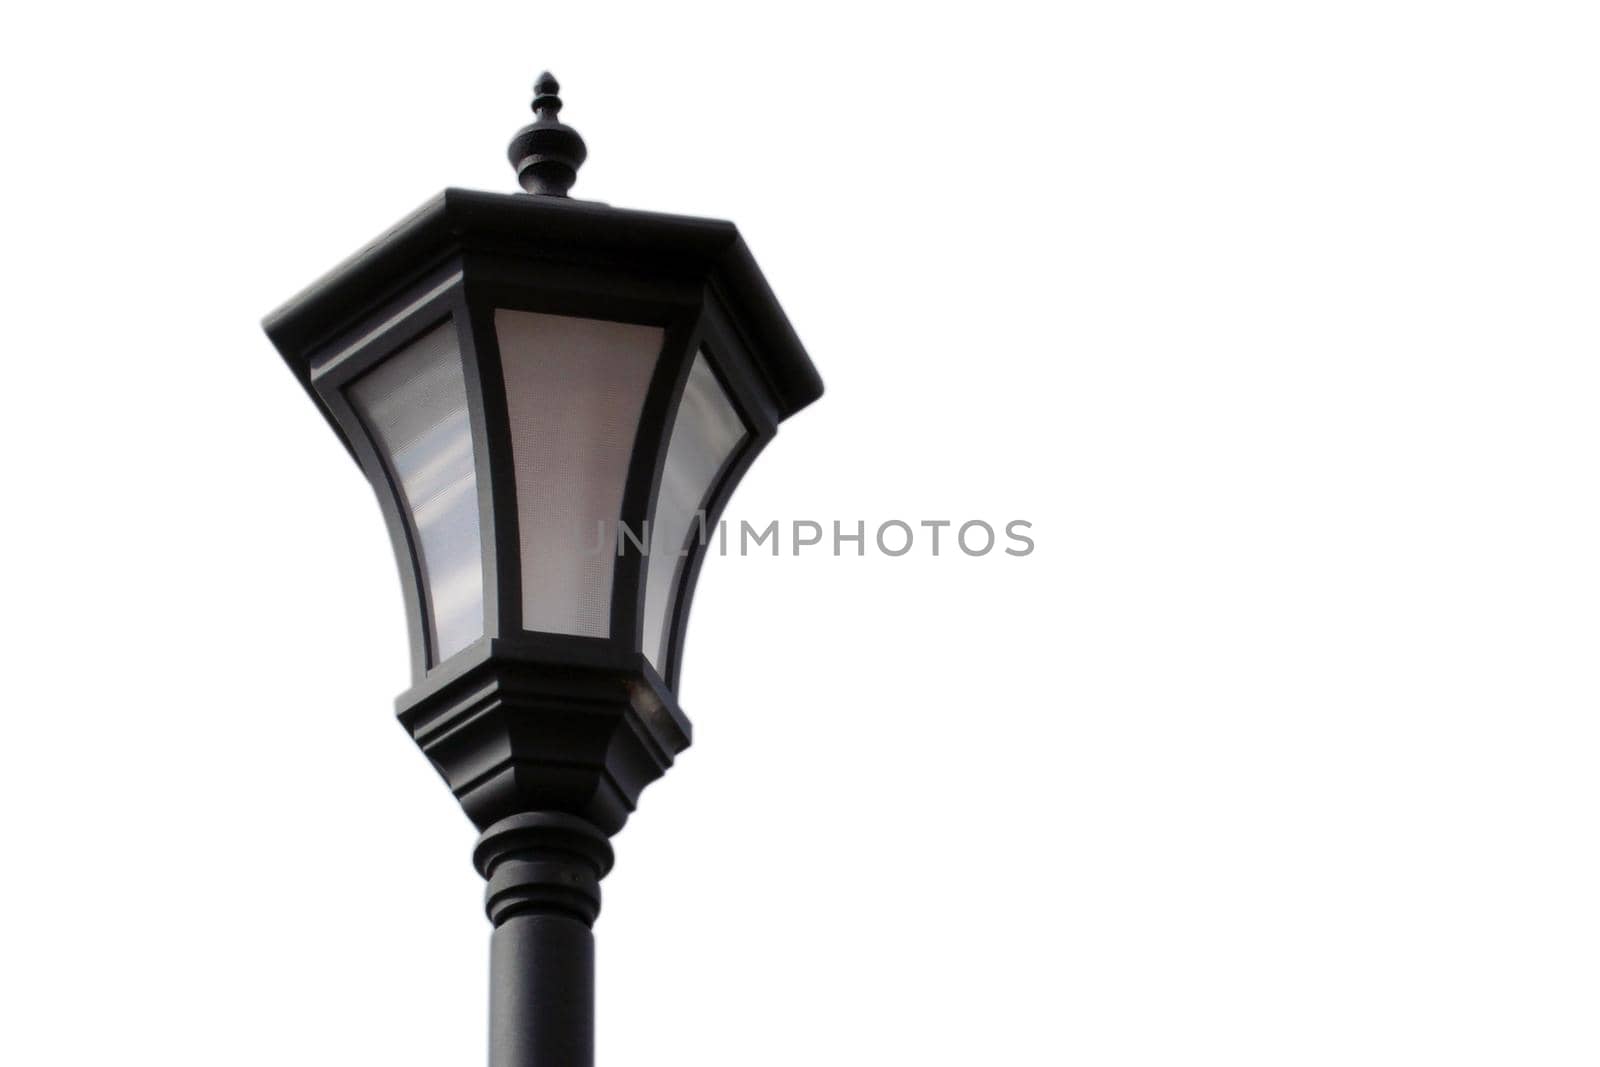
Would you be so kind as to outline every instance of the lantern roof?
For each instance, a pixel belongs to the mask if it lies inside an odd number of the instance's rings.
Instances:
[[[311,356],[371,315],[373,310],[459,258],[476,252],[529,261],[591,277],[609,270],[637,280],[693,285],[715,298],[745,342],[753,362],[771,392],[782,420],[821,396],[822,380],[735,225],[728,221],[615,208],[602,203],[551,196],[490,193],[448,188],[263,319],[265,331],[309,391]]]

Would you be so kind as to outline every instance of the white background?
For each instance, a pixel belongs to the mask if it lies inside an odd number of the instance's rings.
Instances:
[[[408,675],[399,589],[380,516],[362,479],[257,327],[258,318],[443,186],[515,189],[502,155],[540,67],[554,68],[592,155],[575,192],[615,204],[736,219],[828,382],[827,397],[788,424],[732,501],[732,519],[1029,519],[1039,546],[1033,556],[712,559],[697,597],[682,696],[698,739],[622,832],[599,926],[601,1063],[1018,1065],[1593,1064],[1600,1058],[1600,676],[1600,417],[1600,105],[1593,5],[1536,3],[424,4],[380,3],[19,5],[0,34],[4,166],[4,767],[0,774],[0,1061],[9,1064],[476,1064],[484,1057],[487,932],[467,821],[390,714]]]

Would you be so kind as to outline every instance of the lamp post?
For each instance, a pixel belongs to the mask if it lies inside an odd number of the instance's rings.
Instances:
[[[821,395],[821,381],[735,227],[727,222],[633,211],[566,198],[587,152],[579,134],[560,120],[559,85],[546,73],[535,83],[534,120],[510,142],[523,195],[446,190],[265,319],[264,329],[374,486],[399,565],[411,638],[412,687],[397,700],[398,716],[481,833],[474,854],[491,922],[491,1067],[585,1067],[593,1061],[593,935],[602,879],[612,865],[611,843],[645,788],[690,743],[690,726],[676,699],[687,619],[709,525],[780,422]]]

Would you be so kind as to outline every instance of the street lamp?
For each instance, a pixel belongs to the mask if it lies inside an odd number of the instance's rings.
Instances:
[[[821,380],[732,223],[633,211],[566,198],[587,151],[577,132],[560,121],[559,84],[547,73],[535,83],[534,119],[510,144],[523,195],[447,190],[265,319],[264,328],[374,486],[399,563],[410,633],[413,686],[397,700],[398,716],[481,832],[473,859],[486,880],[491,923],[491,1067],[583,1067],[593,1060],[593,925],[616,834],[648,784],[690,743],[690,726],[676,700],[687,617],[710,526],[778,423],[820,396]]]

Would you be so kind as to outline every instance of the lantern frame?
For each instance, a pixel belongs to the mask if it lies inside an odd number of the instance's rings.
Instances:
[[[508,403],[493,315],[500,309],[660,326],[665,331],[633,440],[618,521],[637,533],[652,519],[678,404],[697,353],[703,352],[746,434],[714,479],[702,509],[711,529],[745,471],[777,431],[778,423],[821,395],[821,380],[735,226],[730,222],[629,210],[564,198],[448,189],[266,318],[263,327],[374,486],[400,567],[411,653],[413,686],[396,702],[401,716],[480,825],[508,808],[500,802],[475,813],[461,791],[475,770],[456,767],[425,743],[440,706],[459,696],[460,681],[508,670],[522,680],[496,682],[509,688],[600,676],[654,714],[657,730],[631,723],[652,738],[662,769],[689,740],[689,726],[675,698],[695,585],[708,548],[696,538],[678,560],[661,664],[643,650],[647,553],[619,531],[608,638],[530,631],[522,627],[519,518]],[[472,436],[483,571],[483,636],[449,657],[436,656],[427,607],[425,570],[397,483],[344,391],[359,377],[446,319],[456,331]]]
[[[443,320],[450,320],[457,336],[472,428],[484,567],[484,639],[535,633],[522,629],[517,504],[506,397],[493,318],[497,308],[659,326],[666,334],[636,431],[618,521],[637,534],[652,515],[673,420],[694,355],[701,350],[748,432],[704,502],[707,524],[714,523],[742,474],[776,432],[777,423],[821,394],[821,382],[733,225],[725,222],[634,211],[557,198],[478,193],[449,189],[390,232],[267,318],[266,330],[376,488],[402,571],[414,684],[446,666],[429,631],[421,554],[416,550],[397,487],[343,391],[352,381]],[[609,637],[581,639],[615,641],[641,649],[645,556],[624,537],[613,579]],[[704,549],[697,545],[682,561],[659,677],[675,688],[682,659],[684,630]]]

